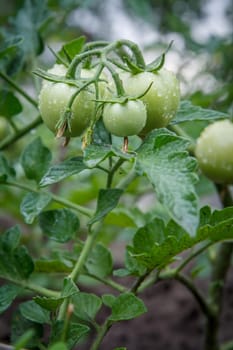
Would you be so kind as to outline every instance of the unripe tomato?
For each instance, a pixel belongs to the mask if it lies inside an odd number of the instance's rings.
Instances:
[[[165,127],[175,115],[179,106],[180,98],[180,94],[179,83],[175,75],[171,72],[163,68],[156,73],[148,72],[144,72],[133,75],[124,72],[121,76],[126,93],[132,96],[139,96],[152,84],[150,90],[140,99],[145,103],[147,110],[147,119],[146,124],[141,133],[141,135],[145,135],[153,129],[158,128]]]
[[[10,130],[9,125],[9,124],[6,119],[7,118],[3,118],[5,117],[0,116],[0,141],[7,137],[7,134],[8,136]]]
[[[197,141],[195,153],[201,170],[207,177],[217,183],[222,183],[233,184],[233,123],[228,120],[221,120],[207,126],[203,131]]]
[[[123,104],[119,103],[106,103],[104,107],[103,116],[103,121],[105,126],[108,131],[114,135],[122,137],[134,135],[138,135],[145,125],[147,116],[146,108],[143,102],[139,100],[130,100]]]
[[[76,87],[68,85],[64,83],[55,83],[47,80],[43,82],[41,91],[39,97],[39,107],[43,121],[49,129],[55,133],[57,124],[64,112],[73,94],[77,91]],[[86,129],[94,116],[95,108],[95,90],[93,84],[86,89],[80,92],[73,102],[72,106],[71,133],[68,129],[63,136],[72,136],[70,137],[80,136]],[[53,68],[48,71],[59,76],[65,76],[67,68],[62,65],[55,64]],[[81,72],[81,78],[87,78],[94,75],[94,71],[83,69]]]

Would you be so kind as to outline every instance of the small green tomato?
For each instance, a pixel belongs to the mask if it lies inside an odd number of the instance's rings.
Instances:
[[[42,88],[39,97],[39,107],[43,121],[49,129],[55,133],[57,132],[57,123],[63,115],[68,104],[73,94],[77,91],[76,87],[68,85],[64,83],[56,83],[49,81],[43,81]],[[66,129],[64,136],[74,137],[82,135],[90,124],[91,121],[94,116],[95,108],[95,91],[93,85],[88,88],[80,92],[75,99],[72,105],[71,112],[72,111],[70,123],[71,130]],[[55,64],[53,68],[48,71],[51,73],[63,77],[65,76],[67,70],[66,66]],[[94,74],[93,70],[82,69],[81,73],[81,77],[88,78]]]
[[[145,125],[146,123],[147,115],[146,108],[143,102],[139,100],[131,100],[124,103],[106,103],[104,107],[103,116],[103,121],[105,126],[108,131],[114,135],[118,136],[123,137],[134,135],[138,135]]]
[[[202,171],[208,178],[217,183],[221,183],[232,184],[233,182],[233,123],[229,120],[221,120],[207,126],[203,131],[197,141],[195,152],[199,165],[199,166]]]
[[[158,128],[165,127],[175,115],[179,106],[180,98],[180,93],[179,82],[174,74],[166,69],[163,68],[154,73],[150,72],[143,72],[133,75],[124,72],[121,76],[126,93],[132,96],[141,96],[152,83],[149,91],[140,99],[145,103],[147,111],[147,119],[146,124],[141,133],[141,135],[145,135],[153,129]]]

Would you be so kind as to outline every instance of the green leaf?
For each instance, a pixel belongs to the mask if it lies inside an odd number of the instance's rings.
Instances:
[[[58,342],[52,345],[52,346],[47,349],[49,350],[68,350],[68,349],[65,343],[61,342]]]
[[[50,163],[52,157],[51,154],[50,150],[42,144],[40,137],[38,137],[33,141],[29,144],[27,145],[22,154],[21,159],[21,163],[24,170],[25,174],[28,179],[32,179],[38,182],[39,182],[41,178],[45,173],[47,170]]]
[[[35,330],[33,329],[29,329],[23,334],[22,334],[14,345],[14,350],[20,350],[29,344],[29,343],[33,338],[35,335]]]
[[[226,240],[233,240],[233,207],[226,208],[222,210],[211,213],[208,207],[202,208],[200,216],[202,220],[198,229],[195,237],[191,237],[176,223],[172,219],[163,229],[162,227],[157,219],[139,229],[136,233],[133,240],[133,246],[128,248],[128,253],[143,266],[149,269],[159,268],[160,269],[171,263],[175,256],[181,253],[185,250],[193,247],[197,244],[205,241],[214,243]]]
[[[93,143],[96,144],[110,145],[111,143],[111,136],[109,132],[106,129],[102,120],[102,118],[100,118],[95,125],[94,131],[93,134]]]
[[[95,213],[93,217],[89,222],[89,226],[96,222],[99,221],[117,206],[118,202],[123,191],[119,189],[101,189],[99,192],[97,203],[97,208]]]
[[[175,117],[171,122],[171,124],[176,124],[189,121],[200,120],[204,120],[208,121],[229,118],[229,115],[225,113],[215,110],[206,109],[192,104],[190,101],[186,100],[182,101],[181,100],[180,106]]]
[[[14,299],[15,299],[17,295],[19,295],[22,290],[22,288],[15,285],[9,285],[7,284],[0,287],[0,313],[4,312],[11,304]]]
[[[102,296],[102,300],[105,305],[111,308],[112,308],[112,307],[116,300],[116,296],[115,296],[111,294],[105,294],[103,295]]]
[[[162,221],[158,219],[154,219],[154,220],[138,230],[135,235],[133,241],[133,247],[128,247],[129,254],[141,264],[145,266],[146,268],[151,269],[157,268],[160,269],[170,263],[175,256],[195,244],[195,240],[186,233],[177,223],[172,220],[165,226]]]
[[[102,304],[102,303],[101,299],[94,294],[82,292],[79,292],[79,293],[73,296],[72,301],[73,299],[74,309],[74,314],[79,318],[83,320],[88,321],[94,320],[96,315],[100,308]]]
[[[78,217],[74,213],[68,209],[59,209],[57,210],[51,210],[45,211],[39,214],[39,225],[43,232],[47,235],[52,239],[59,242],[64,243],[75,237],[80,225]]]
[[[125,347],[116,347],[118,348],[114,348],[114,350],[127,350],[127,348]]]
[[[0,183],[3,183],[9,178],[15,177],[15,171],[9,164],[5,156],[1,154],[0,155]]]
[[[137,297],[132,293],[126,293],[122,294],[118,296],[112,306],[112,313],[110,317],[109,316],[109,320],[116,322],[116,321],[129,320],[137,317],[146,312],[147,310],[142,300]]]
[[[65,59],[69,58],[68,63],[72,61],[72,60],[76,55],[80,53],[84,45],[86,40],[84,36],[81,36],[76,39],[70,41],[62,46],[62,49],[58,52],[58,56],[64,59]]]
[[[87,167],[92,168],[96,167],[97,165],[107,158],[112,157],[110,156],[115,156],[128,160],[134,157],[136,155],[123,152],[120,150],[114,147],[109,145],[95,144],[90,144],[85,148],[84,153],[84,161],[87,166]]]
[[[67,343],[68,349],[73,349],[74,346],[78,343],[83,340],[83,337],[87,335],[87,334],[90,330],[90,328],[86,325],[81,324],[72,322],[71,323],[68,329],[67,340],[68,338]]]
[[[7,56],[14,55],[19,45],[22,44],[22,40],[23,40],[21,36],[17,36],[11,37],[12,36],[7,36],[4,41],[3,40],[0,46],[0,59],[3,60]]]
[[[1,115],[7,118],[10,118],[15,115],[21,112],[22,110],[22,106],[20,102],[11,91],[7,90],[1,90],[0,93],[0,115]]]
[[[18,54],[18,70],[22,66],[24,62],[30,62],[31,58],[39,54],[43,51],[43,42],[41,36],[41,32],[44,26],[48,21],[50,14],[47,7],[47,1],[45,0],[38,1],[34,0],[25,0],[23,6],[18,12],[16,16],[11,20],[12,31],[23,38],[23,40],[20,46],[20,51]]]
[[[197,176],[194,172],[196,169],[196,162],[194,158],[190,157],[186,149],[189,142],[166,129],[159,129],[150,133],[138,150],[137,169],[139,173],[144,173],[147,177],[153,186],[158,199],[168,210],[172,218],[188,232],[192,236],[194,236],[199,222],[198,201],[194,186],[197,181]]]
[[[10,229],[0,236],[0,276],[8,278],[15,280],[20,279],[18,280],[27,279],[34,270],[34,265],[32,259],[28,253],[26,248],[19,244],[20,236],[20,232],[17,226]]]
[[[50,203],[51,199],[51,195],[48,193],[38,193],[30,192],[25,195],[25,196],[22,201],[20,206],[20,210],[27,224],[32,224],[34,220],[49,203]]]
[[[39,259],[35,261],[35,272],[52,273],[57,273],[55,272],[62,273],[71,272],[73,265],[74,264],[69,261],[65,261],[65,262],[58,259],[51,259],[53,260],[47,259]]]
[[[64,299],[69,298],[79,292],[79,290],[75,283],[74,283],[72,279],[67,277],[64,280],[63,288],[61,292],[61,296],[57,298],[53,297],[38,297],[38,296],[34,298],[34,301],[43,308],[50,311],[54,311],[61,305],[64,300]]]
[[[24,317],[29,320],[36,323],[47,324],[51,323],[50,322],[50,315],[49,311],[44,309],[38,305],[35,301],[30,301],[32,300],[20,304],[20,311],[23,316]]]
[[[79,292],[79,290],[77,286],[71,278],[68,277],[64,279],[64,283],[63,288],[61,293],[61,297],[66,298],[72,296],[77,293]]]
[[[100,243],[97,243],[97,244],[93,249],[85,265],[85,266],[90,274],[103,278],[111,274],[113,266],[112,256],[110,251],[104,246]]]
[[[43,177],[40,182],[41,187],[53,184],[58,182],[72,175],[74,175],[79,173],[86,169],[87,169],[87,167],[84,163],[82,157],[77,157],[66,160],[58,165],[55,165],[48,169],[48,170]]]
[[[59,306],[61,305],[64,300],[64,298],[46,297],[41,297],[37,296],[33,298],[34,302],[40,306],[40,307],[49,311],[56,311]]]
[[[67,335],[66,340],[67,338],[66,343],[68,350],[69,350],[73,349],[76,344],[81,341],[86,334],[91,330],[88,326],[82,324],[71,322],[68,327],[66,335]],[[62,338],[63,334],[64,326],[64,322],[62,321],[57,321],[53,323],[51,336],[50,343],[50,347],[52,344],[56,344],[57,340]]]
[[[24,318],[20,311],[18,310],[13,316],[13,318],[11,324],[11,342],[12,344],[16,344],[21,341],[21,340],[24,336],[30,332],[33,332],[33,335],[27,343],[27,348],[31,348],[36,346],[40,341],[43,334],[43,325],[38,323],[35,323]]]

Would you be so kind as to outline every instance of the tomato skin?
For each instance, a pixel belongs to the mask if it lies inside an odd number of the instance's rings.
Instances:
[[[146,107],[142,101],[138,100],[130,100],[123,104],[119,103],[106,103],[104,107],[103,116],[103,121],[105,126],[108,131],[114,135],[122,137],[136,135],[142,130],[145,125],[147,117]]]
[[[0,141],[7,137],[8,133],[9,135],[10,130],[9,125],[7,121],[4,117],[0,116]]]
[[[179,83],[174,73],[173,73],[163,68],[156,73],[148,72],[143,72],[133,75],[124,72],[121,76],[126,93],[132,96],[139,96],[143,94],[152,82],[152,84],[149,90],[141,99],[145,104],[147,109],[147,122],[140,135],[145,135],[153,129],[158,128],[165,127],[175,115],[179,106],[180,98],[180,92]]]
[[[207,126],[203,131],[197,141],[195,152],[198,162],[199,166],[202,171],[208,178],[217,183],[221,183],[232,184],[233,182],[233,123],[229,120],[221,120]]]
[[[77,91],[76,87],[68,85],[64,83],[55,83],[47,80],[43,82],[41,91],[39,97],[39,107],[43,121],[50,130],[55,133],[57,132],[56,125],[63,114],[73,94]],[[81,91],[75,99],[72,105],[71,131],[67,130],[64,135],[74,137],[82,135],[86,129],[90,124],[91,121],[94,116],[95,108],[95,91],[93,86],[90,86],[88,90]],[[67,70],[65,66],[55,64],[53,68],[48,71],[59,76],[65,76]],[[81,77],[87,78],[95,73],[91,70],[82,69],[81,73]]]

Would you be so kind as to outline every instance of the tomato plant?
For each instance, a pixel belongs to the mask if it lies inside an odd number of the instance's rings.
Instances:
[[[15,299],[23,296],[12,323],[10,348],[68,350],[81,348],[87,337],[89,350],[99,350],[106,334],[113,331],[115,323],[136,318],[148,312],[144,302],[144,290],[165,280],[176,280],[191,292],[205,318],[205,350],[219,349],[219,318],[223,288],[233,249],[233,211],[232,190],[228,184],[232,179],[232,124],[228,119],[228,113],[200,107],[180,98],[179,83],[175,75],[164,68],[167,50],[149,64],[145,62],[144,53],[135,42],[123,39],[112,42],[102,41],[86,41],[84,37],[79,37],[64,44],[55,54],[54,67],[50,70],[38,68],[27,74],[39,61],[30,61],[43,51],[42,34],[49,17],[41,21],[47,10],[39,7],[48,2],[32,2],[41,9],[39,17],[31,8],[28,0],[16,20],[15,37],[6,39],[0,49],[0,79],[8,86],[0,92],[0,113],[7,116],[14,127],[10,136],[0,141],[0,222],[0,277],[3,282],[0,288],[0,311],[2,315]],[[221,208],[215,210],[205,203],[202,208],[200,203],[202,180],[198,178],[197,160],[204,173],[213,178],[211,191],[221,200]],[[214,251],[209,280],[210,287],[205,296],[195,279],[201,270],[196,259],[211,247]],[[195,154],[195,137],[190,131],[197,121],[205,123],[217,121],[205,129],[197,142]],[[45,125],[57,134],[71,140],[64,150],[53,134],[47,133]],[[118,240],[124,249],[118,258],[112,248]],[[22,41],[19,33],[25,36],[25,22],[31,28],[30,37]],[[41,83],[41,91],[35,99],[29,93],[36,90]],[[31,90],[24,89],[25,77],[30,80]],[[13,66],[20,74],[15,75],[10,70]],[[130,153],[128,149],[128,135],[130,139]],[[118,347],[111,343],[108,348]]]
[[[200,136],[197,141],[196,150],[196,154],[197,158],[200,168],[206,176],[217,183],[233,183],[233,123],[228,120],[221,120],[223,121],[218,121],[206,127]]]
[[[108,131],[114,135],[123,137],[125,136],[138,135],[145,125],[147,117],[146,107],[142,101],[137,100],[133,101],[129,101],[122,104],[118,103],[108,103],[104,106],[103,117],[103,121],[105,126]]]
[[[147,109],[147,121],[145,126],[141,132],[142,136],[156,128],[160,128],[168,125],[168,124],[175,115],[179,106],[180,97],[179,82],[173,73],[163,68],[154,73],[152,72],[144,72],[136,74],[131,74],[123,73],[122,76],[124,87],[128,94],[134,96],[139,96],[152,84],[150,88],[147,92],[141,99],[145,104]]]

